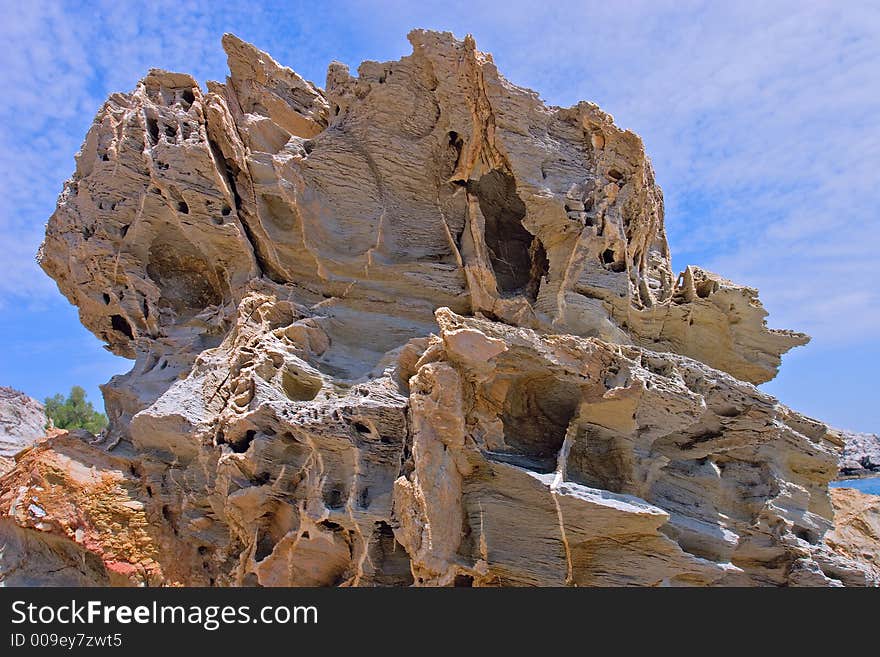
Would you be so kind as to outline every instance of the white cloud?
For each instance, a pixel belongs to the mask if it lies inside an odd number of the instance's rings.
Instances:
[[[393,59],[409,52],[404,33],[416,26],[474,33],[480,47],[493,52],[500,69],[514,82],[532,87],[553,103],[570,105],[580,99],[594,100],[643,137],[666,195],[668,229],[677,268],[693,261],[760,288],[774,325],[806,330],[826,344],[865,340],[880,322],[879,193],[876,179],[880,158],[880,7],[870,3],[565,2],[557,3],[494,2],[392,3],[339,2],[326,13],[306,4],[216,4],[164,1],[141,4],[104,1],[87,12],[72,4],[18,3],[0,30],[6,48],[2,79],[5,106],[0,109],[0,191],[5,201],[0,220],[0,246],[13,273],[0,279],[0,303],[52,294],[52,285],[32,263],[40,234],[90,120],[108,90],[127,90],[152,66],[189,71],[201,80],[226,73],[218,36],[225,30],[235,31],[320,84],[328,61],[336,56],[354,67],[361,59]]]

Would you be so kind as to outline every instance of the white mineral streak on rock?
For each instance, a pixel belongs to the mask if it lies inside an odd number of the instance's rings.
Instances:
[[[34,443],[37,439],[45,434],[48,421],[43,404],[12,388],[0,386],[0,476],[10,469],[13,464],[12,457],[18,452]]]
[[[17,452],[33,443],[36,439],[45,435],[48,421],[43,404],[12,388],[0,386],[0,456],[11,457]]]
[[[63,434],[32,448],[0,485],[0,531],[9,545],[0,564],[7,583],[247,585],[754,585],[870,583],[846,554],[833,553],[822,541],[833,517],[828,492],[842,442],[823,425],[790,411],[751,385],[774,377],[783,352],[808,340],[801,334],[767,329],[756,291],[691,266],[675,282],[663,226],[663,199],[640,139],[589,102],[566,108],[546,107],[535,93],[507,82],[471,39],[418,30],[409,34],[414,53],[396,62],[364,62],[355,78],[339,63],[330,66],[324,91],[234,36],[224,36],[231,77],[202,91],[190,76],[152,70],[131,94],[113,94],[98,114],[48,227],[39,262],[79,310],[83,323],[135,366],[103,387],[111,424],[100,446]],[[38,533],[30,503],[45,511]]]

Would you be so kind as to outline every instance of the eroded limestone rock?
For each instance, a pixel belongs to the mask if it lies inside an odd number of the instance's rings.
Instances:
[[[224,36],[231,77],[203,90],[187,75],[152,70],[131,94],[113,94],[94,121],[49,226],[39,258],[90,329],[135,365],[103,387],[110,425],[99,441],[57,435],[24,455],[0,486],[0,533],[12,547],[0,560],[0,578],[21,583],[241,585],[833,585],[856,567],[822,543],[833,516],[826,483],[835,476],[840,440],[823,425],[783,407],[751,385],[774,377],[783,352],[808,340],[803,334],[767,329],[757,293],[693,266],[674,280],[664,231],[662,197],[640,139],[589,102],[569,108],[546,107],[535,93],[507,82],[471,39],[417,30],[410,34],[413,54],[397,62],[364,62],[354,78],[343,65],[331,64],[323,90],[232,35]]]

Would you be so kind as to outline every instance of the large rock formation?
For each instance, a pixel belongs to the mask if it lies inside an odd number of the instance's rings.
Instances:
[[[826,484],[836,475],[840,439],[823,425],[789,410],[752,386],[774,377],[783,352],[808,340],[803,334],[767,329],[756,291],[692,266],[674,280],[664,231],[662,197],[640,139],[589,102],[568,108],[546,107],[535,93],[508,83],[470,38],[414,30],[412,54],[397,62],[361,64],[357,77],[333,63],[324,91],[230,34],[223,38],[231,76],[202,90],[188,75],[152,70],[132,93],[111,95],[90,130],[48,228],[39,262],[79,310],[83,323],[135,366],[103,387],[110,426],[94,445],[65,433],[26,452],[0,487],[0,530],[11,545],[2,567],[12,583],[251,585],[826,585],[872,581],[855,563],[822,543],[834,517]]]
[[[0,476],[12,467],[12,457],[21,450],[29,446],[38,438],[45,434],[48,421],[43,404],[19,391],[9,387],[0,386]]]

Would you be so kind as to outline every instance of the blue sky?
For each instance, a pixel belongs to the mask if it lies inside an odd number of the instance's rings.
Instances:
[[[549,104],[569,105],[583,99],[594,101],[644,138],[666,198],[666,221],[676,271],[693,262],[760,289],[772,326],[807,331],[814,342],[785,356],[780,376],[762,387],[796,409],[842,427],[880,432],[880,402],[876,373],[880,368],[880,52],[880,4],[873,2],[518,2],[222,2],[2,2],[0,83],[4,96],[0,111],[0,249],[5,262],[0,280],[0,384],[12,385],[39,399],[81,383],[98,403],[98,384],[129,368],[129,362],[112,356],[78,323],[75,312],[33,261],[44,227],[95,112],[109,92],[130,90],[150,66],[189,72],[199,80],[224,79],[226,68],[219,37],[228,30],[270,52],[274,58],[323,86],[327,63],[335,59],[356,68],[362,59],[390,60],[411,52],[404,35],[413,27],[449,30],[461,37],[470,31],[512,82],[536,89]]]

